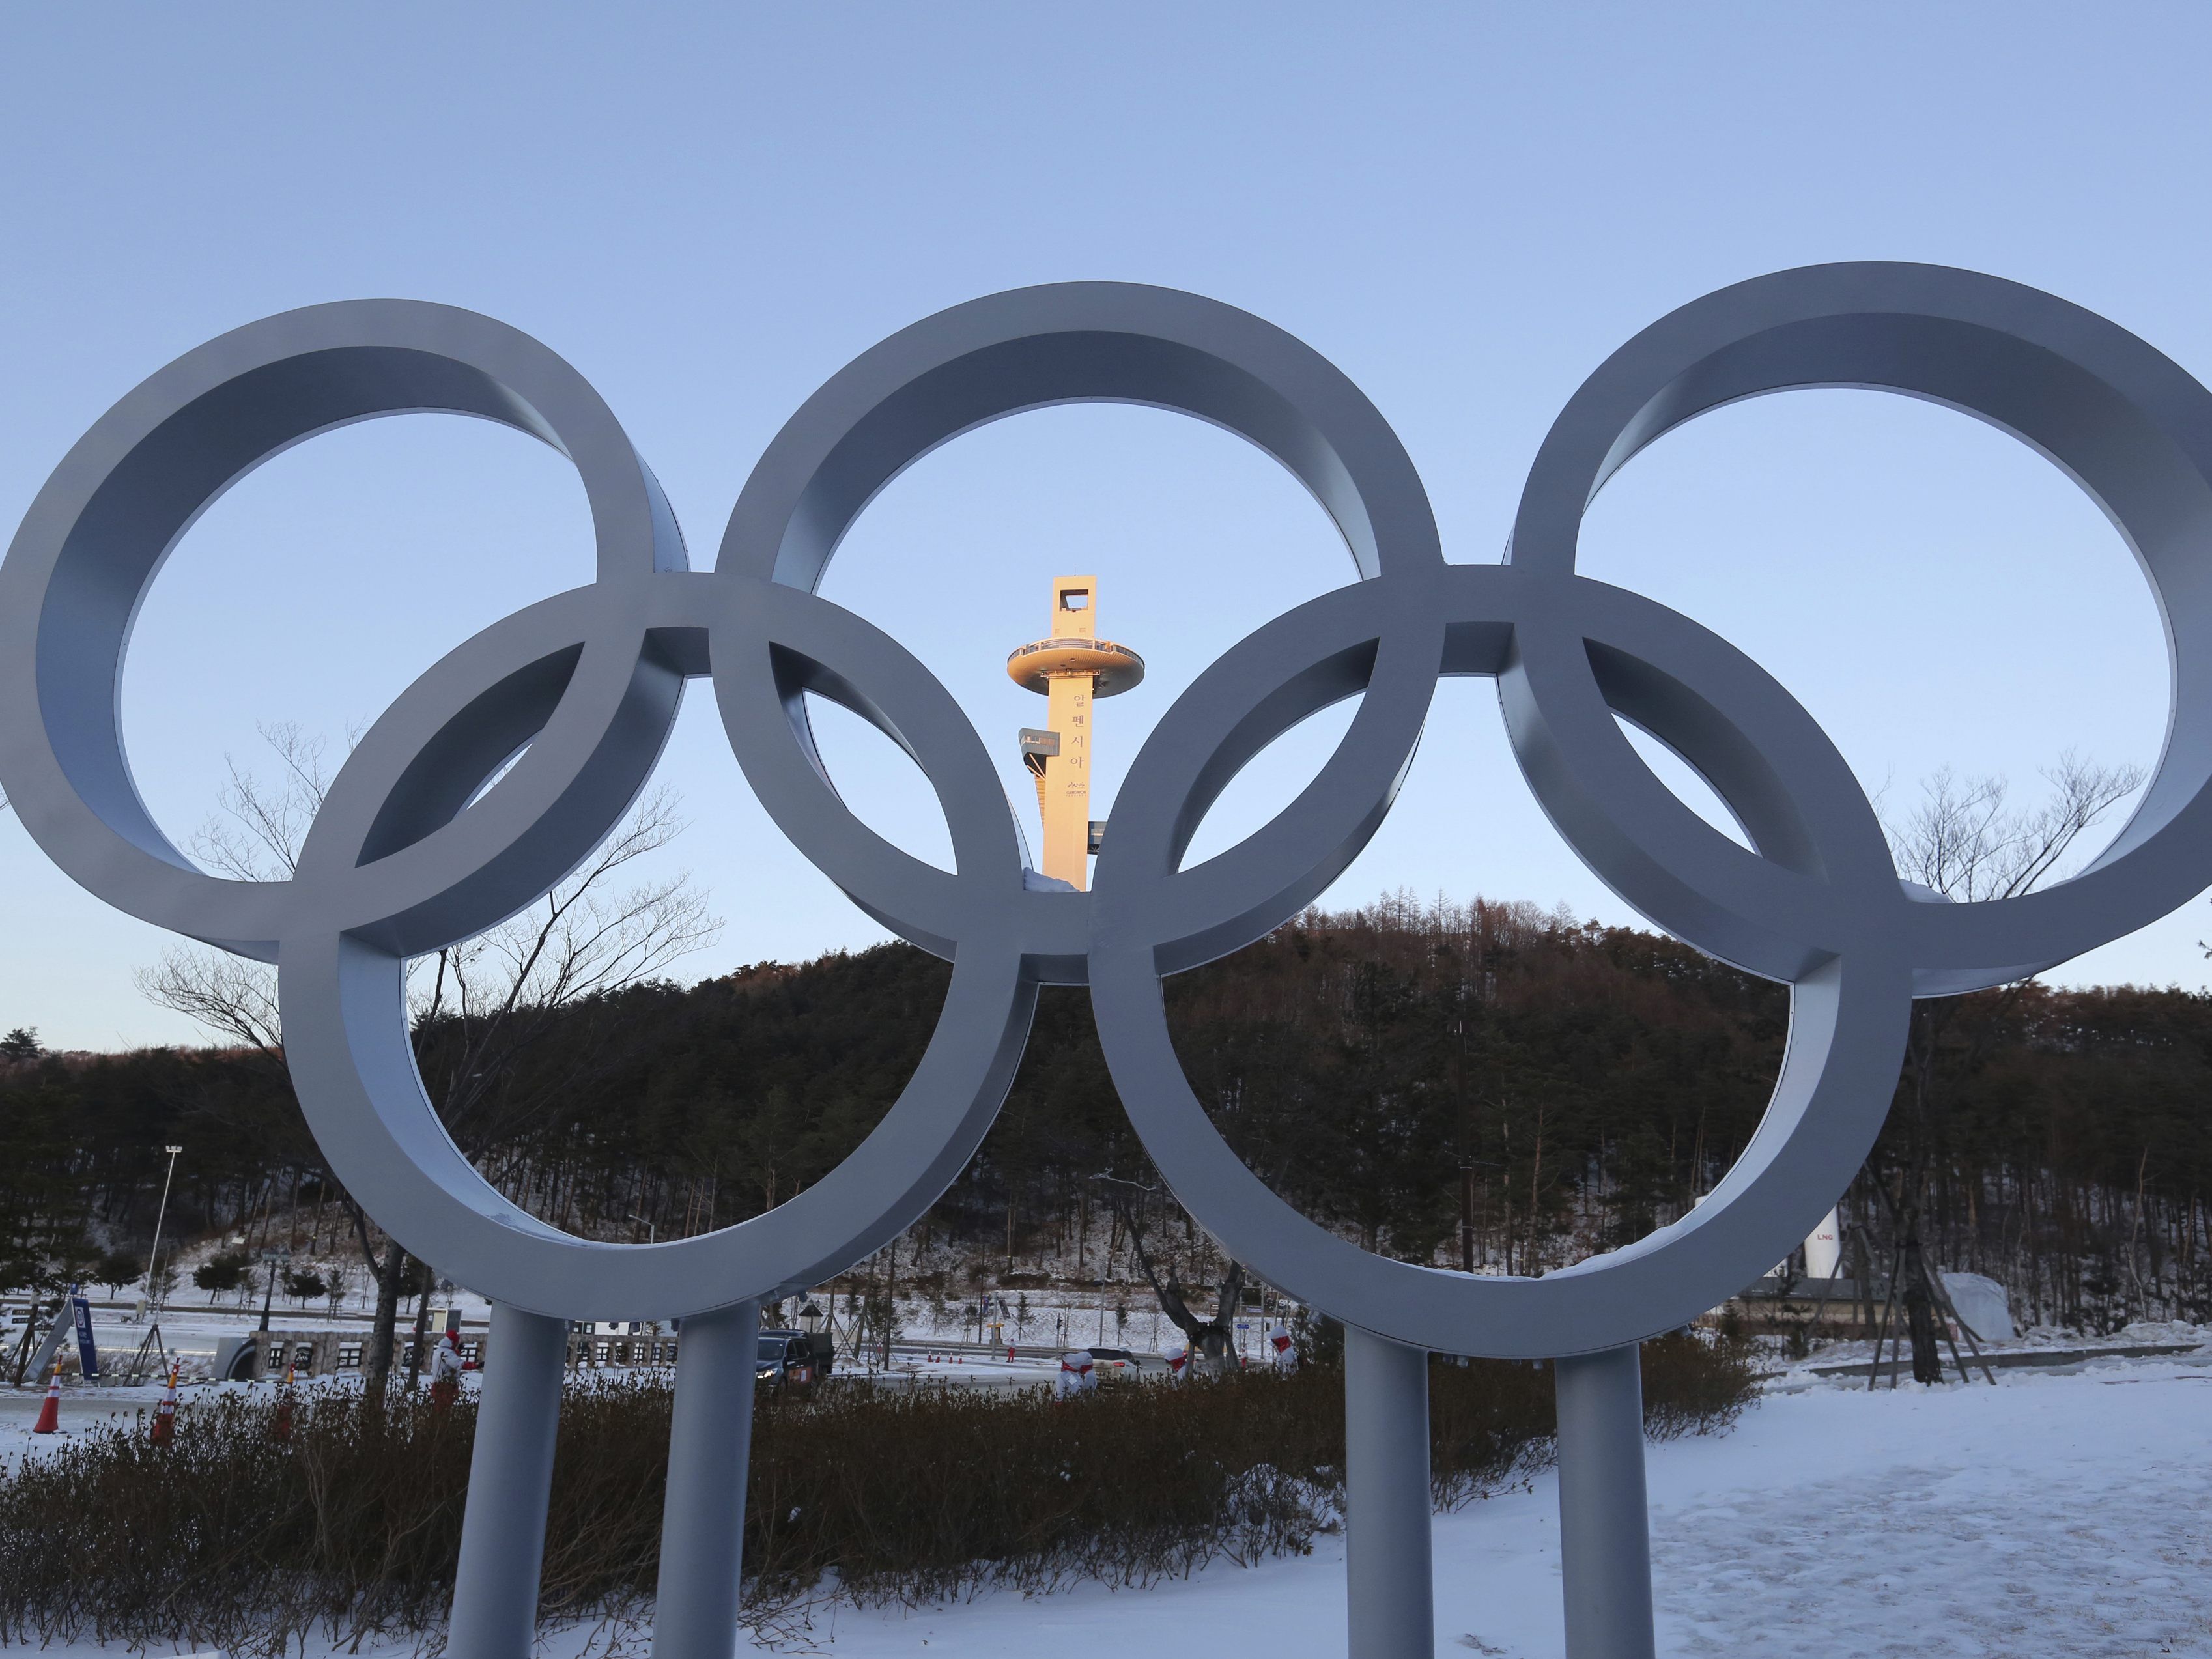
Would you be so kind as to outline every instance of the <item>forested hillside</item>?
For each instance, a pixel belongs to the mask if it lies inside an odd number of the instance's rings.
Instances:
[[[1715,1182],[1752,1133],[1771,1080],[1788,1017],[1788,995],[1652,933],[1585,925],[1524,905],[1422,906],[1402,899],[1358,912],[1310,915],[1241,953],[1170,983],[1170,1014],[1191,1081],[1243,1157],[1302,1208],[1377,1250],[1480,1271],[1537,1272],[1674,1219]],[[494,1146],[485,1173],[535,1213],[601,1237],[679,1237],[756,1214],[817,1180],[864,1136],[896,1094],[928,1037],[950,969],[910,947],[890,945],[793,967],[764,963],[687,988],[647,985],[568,1011],[481,1095],[469,1144]],[[2212,999],[2176,991],[2057,992],[2034,987],[1978,998],[1952,1026],[1923,1238],[1939,1264],[2000,1274],[2033,1316],[2099,1327],[2142,1316],[2212,1316],[2203,1204],[2212,1168]],[[159,1192],[164,1143],[183,1144],[169,1224],[187,1233],[240,1228],[295,1206],[326,1239],[349,1231],[272,1057],[241,1051],[160,1050],[0,1060],[0,1277],[15,1286],[74,1274],[100,1246],[145,1241]],[[1115,1100],[1082,991],[1047,990],[1018,1084],[980,1156],[919,1230],[997,1268],[1089,1277],[1128,1271],[1109,1237],[1108,1262],[1086,1222],[1103,1199],[1098,1174],[1156,1182]],[[438,1078],[441,1031],[419,1033],[425,1076]],[[1874,1220],[1872,1188],[1863,1176],[1845,1211]]]

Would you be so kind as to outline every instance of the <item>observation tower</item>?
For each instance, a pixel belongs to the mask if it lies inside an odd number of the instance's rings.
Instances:
[[[1134,650],[1097,637],[1096,578],[1073,574],[1054,579],[1048,637],[1021,647],[1009,656],[1006,670],[1018,685],[1048,696],[1047,723],[1043,729],[1024,727],[1019,735],[1022,757],[1036,783],[1042,835],[1042,874],[1086,890],[1089,855],[1097,850],[1105,825],[1090,819],[1092,712],[1095,701],[1132,689],[1144,678],[1145,664]]]

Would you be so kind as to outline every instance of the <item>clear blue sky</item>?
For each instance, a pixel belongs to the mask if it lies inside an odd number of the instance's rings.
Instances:
[[[2101,311],[2212,379],[2206,205],[2212,15],[2192,6],[915,6],[11,7],[0,24],[0,518],[11,524],[82,428],[143,376],[210,336],[272,311],[341,297],[404,295],[479,308],[536,334],[598,384],[665,483],[703,564],[748,468],[779,423],[826,375],[890,330],[974,295],[1042,280],[1109,276],[1182,286],[1245,307],[1300,334],[1362,384],[1408,444],[1458,561],[1497,557],[1528,461],[1560,404],[1606,353],[1655,316],[1721,283],[1809,261],[1878,257],[1957,263],[2035,283]],[[1904,802],[1937,765],[2006,775],[2026,797],[2060,750],[2148,763],[2163,729],[2164,650],[2149,595],[2101,515],[2026,450],[1962,417],[1894,398],[1837,392],[1761,400],[1696,422],[1636,461],[1594,511],[1586,568],[1682,608],[1752,652],[1823,720],[1869,786]],[[589,574],[581,494],[552,452],[477,422],[413,416],[320,438],[249,478],[189,534],[145,607],[123,695],[135,769],[157,817],[182,836],[212,807],[226,753],[252,757],[257,721],[288,717],[337,738],[476,628]],[[961,697],[1021,786],[1010,737],[1042,707],[1003,678],[1004,653],[1037,633],[1051,574],[1097,571],[1105,630],[1147,654],[1152,681],[1105,711],[1098,777],[1108,788],[1174,691],[1252,625],[1352,574],[1318,509],[1273,464],[1214,430],[1152,411],[1085,408],[1038,413],[960,439],[887,490],[841,554],[825,592],[895,628]],[[1395,888],[1526,898],[1629,921],[1529,805],[1484,684],[1448,686],[1397,811],[1330,902]],[[131,985],[166,943],[53,874],[12,819],[0,819],[0,1025],[33,1024],[59,1047],[189,1038]],[[693,825],[676,847],[729,925],[696,973],[879,938],[764,820],[696,695],[665,764]],[[830,732],[831,767],[863,810],[920,852],[943,843],[916,775],[847,721]],[[2058,975],[2203,986],[2203,903]],[[1225,846],[1310,773],[1323,732],[1300,732],[1242,779],[1204,837]]]

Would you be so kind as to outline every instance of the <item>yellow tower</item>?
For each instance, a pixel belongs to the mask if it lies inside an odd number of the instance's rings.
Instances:
[[[1042,830],[1042,873],[1086,890],[1089,856],[1097,850],[1103,825],[1090,819],[1092,715],[1095,702],[1139,684],[1146,666],[1136,652],[1097,636],[1096,578],[1077,574],[1053,580],[1048,637],[1020,647],[1008,658],[1007,671],[1016,684],[1048,696],[1046,729],[1023,728],[1019,738],[1024,763],[1036,779]]]

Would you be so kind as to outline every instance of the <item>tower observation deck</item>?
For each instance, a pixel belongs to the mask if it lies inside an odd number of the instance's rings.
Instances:
[[[1089,817],[1094,703],[1138,685],[1146,672],[1143,659],[1126,646],[1097,637],[1096,578],[1077,574],[1054,579],[1048,637],[1021,647],[1009,656],[1006,670],[1016,684],[1048,697],[1046,727],[1022,729],[1019,738],[1024,763],[1036,781],[1042,836],[1042,873],[1086,890],[1089,855],[1097,850],[1104,826]]]

